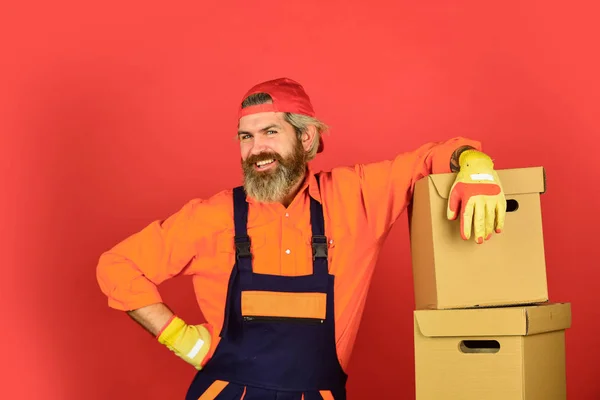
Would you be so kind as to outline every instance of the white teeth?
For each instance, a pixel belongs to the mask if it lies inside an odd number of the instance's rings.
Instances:
[[[272,163],[273,162],[275,161],[272,159],[268,160],[264,160],[256,163],[257,166],[261,166]]]

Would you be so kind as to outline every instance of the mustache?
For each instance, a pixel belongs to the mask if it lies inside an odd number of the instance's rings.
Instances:
[[[245,160],[245,164],[250,165],[254,164],[258,162],[266,160],[273,159],[277,161],[281,164],[284,160],[283,159],[279,154],[272,152],[261,152],[263,153],[255,154],[250,156]]]

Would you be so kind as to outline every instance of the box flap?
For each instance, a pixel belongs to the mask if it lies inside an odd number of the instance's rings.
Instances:
[[[422,335],[429,337],[476,336],[522,336],[570,328],[571,322],[571,312],[570,303],[548,303],[539,305],[468,309],[430,310],[418,310],[414,311],[416,322]]]
[[[504,189],[505,195],[511,195],[533,193],[543,194],[546,190],[546,183],[545,168],[541,167],[532,167],[509,169],[503,169],[497,170],[498,175]],[[456,178],[456,173],[445,173],[443,174],[432,174],[427,177],[435,188],[440,197],[447,199],[451,188]]]
[[[544,307],[529,307],[527,310],[527,335],[533,335],[539,333],[570,328],[572,323],[571,308],[571,303],[557,303]]]

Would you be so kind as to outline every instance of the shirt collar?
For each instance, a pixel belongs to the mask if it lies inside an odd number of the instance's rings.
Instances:
[[[315,177],[315,172],[308,163],[307,172],[307,176],[301,190],[303,190],[308,186],[308,192],[310,196],[320,203],[322,202],[319,187],[316,176]]]

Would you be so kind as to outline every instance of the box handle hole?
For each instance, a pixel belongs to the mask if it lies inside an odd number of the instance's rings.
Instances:
[[[516,211],[519,207],[519,204],[517,200],[512,199],[508,199],[506,202],[506,212],[512,212]]]
[[[497,353],[500,349],[500,345],[498,341],[494,340],[464,340],[460,342],[460,348],[461,352],[466,353]]]

